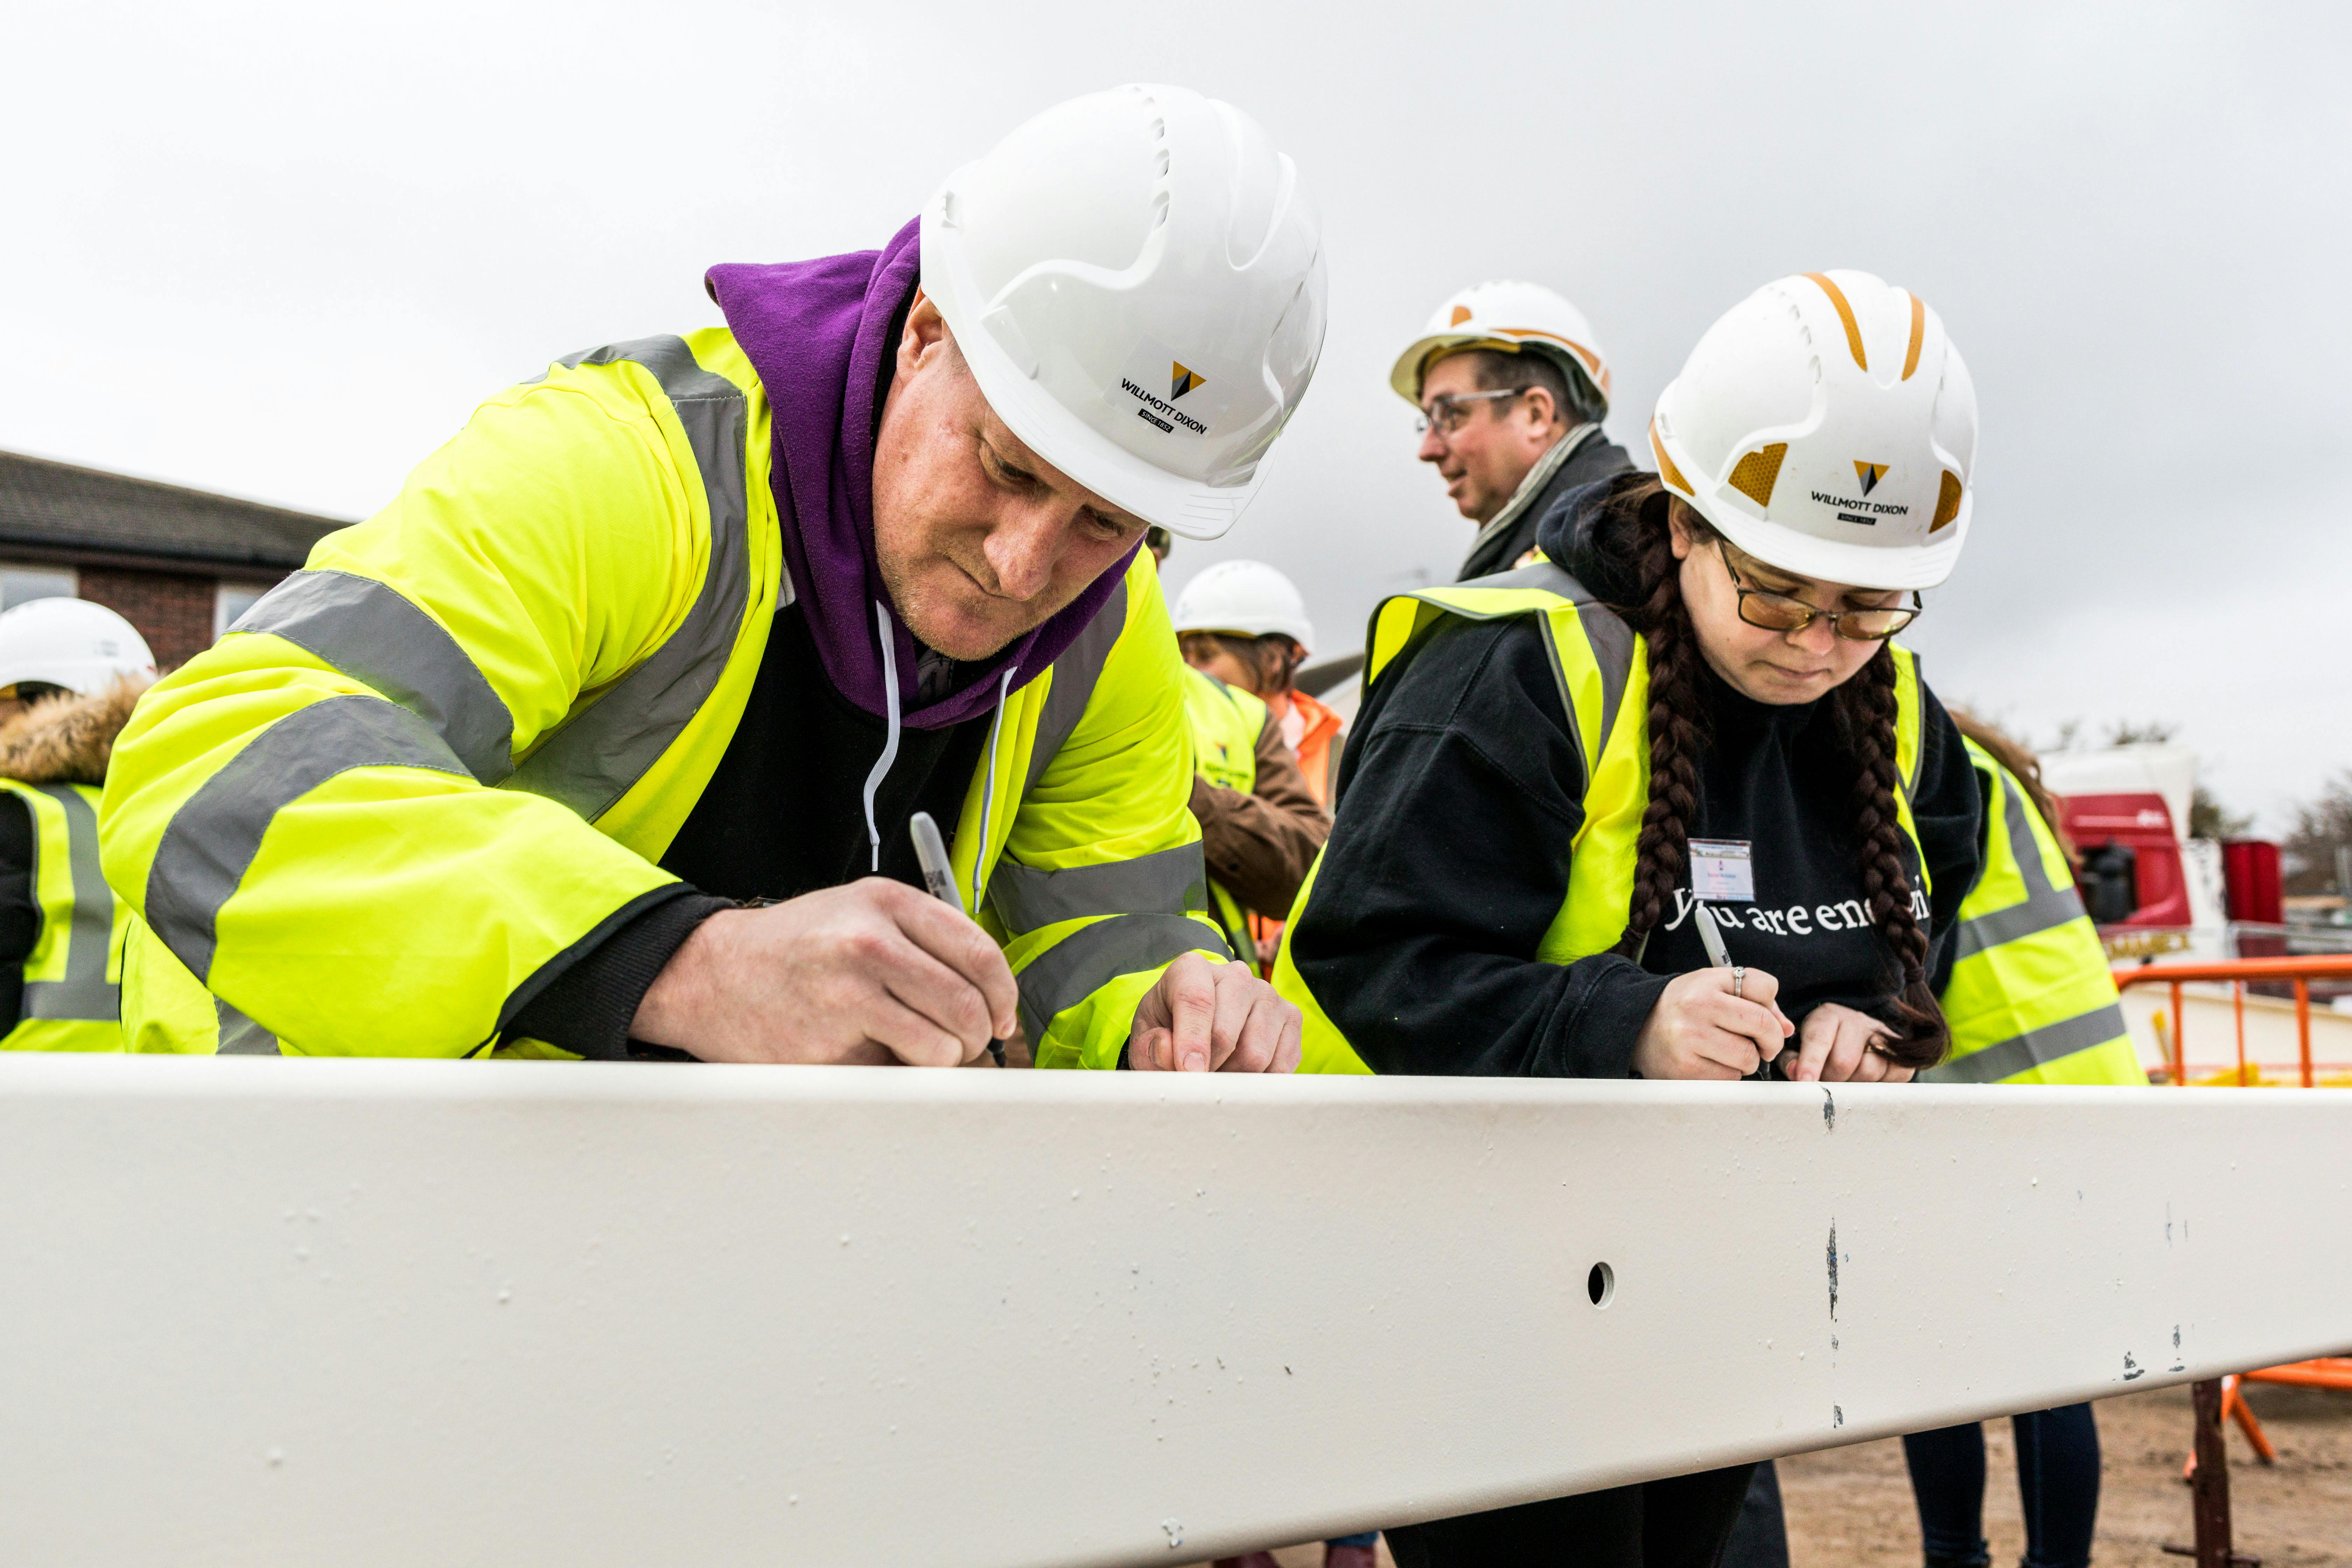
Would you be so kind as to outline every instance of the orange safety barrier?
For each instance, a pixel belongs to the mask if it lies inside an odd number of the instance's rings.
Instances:
[[[2168,1030],[2169,1081],[2176,1086],[2187,1084],[2182,987],[2189,983],[2226,983],[2231,984],[2236,1026],[2237,1066],[2233,1081],[2242,1086],[2249,1082],[2243,1016],[2245,984],[2257,981],[2287,981],[2293,983],[2299,1046],[2298,1069],[2301,1088],[2316,1086],[2311,1038],[2309,983],[2315,979],[2352,981],[2352,953],[2242,959],[2210,963],[2151,963],[2116,967],[2113,973],[2118,989],[2159,983],[2169,986]]]
[[[2234,1419],[2254,1450],[2260,1464],[2270,1465],[2275,1461],[2276,1453],[2265,1432],[2241,1394],[2240,1384],[2248,1377],[2267,1378],[2267,1373],[2226,1374],[2221,1381],[2221,1398],[2219,1420],[2222,1424]],[[2193,1482],[2198,1468],[2198,1457],[2193,1449],[2182,1468],[2183,1481]],[[2308,1363],[2274,1370],[2284,1373],[2296,1372]]]
[[[2275,1452],[2255,1415],[2241,1395],[2240,1384],[2256,1382],[2352,1392],[2352,1357],[2326,1357],[2307,1362],[2253,1371],[2223,1378],[2223,1420],[2234,1419],[2255,1451],[2260,1463],[2270,1464],[2275,1459]],[[2196,1460],[2193,1452],[2183,1469],[2184,1480],[2194,1478]]]
[[[2251,1381],[2324,1388],[2352,1392],[2352,1357],[2324,1357],[2313,1361],[2247,1373],[2244,1376]]]
[[[2261,1083],[2261,1064],[2248,1064],[2244,1016],[2245,987],[2251,982],[2292,982],[2296,1017],[2299,1087],[2317,1086],[2311,1035],[2310,983],[2315,980],[2352,980],[2352,953],[2254,958],[2205,963],[2146,963],[2114,969],[2117,988],[2162,984],[2169,987],[2169,1006],[2158,1024],[2166,1047],[2170,1084],[2188,1085],[2182,988],[2189,983],[2230,984],[2236,1034],[2236,1069],[2206,1081],[2244,1087]],[[2198,1557],[2201,1568],[2225,1568],[2250,1562],[2232,1551],[2222,1431],[2234,1419],[2262,1465],[2275,1462],[2276,1451],[2242,1394],[2242,1384],[2252,1381],[2352,1391],[2352,1356],[2326,1358],[2225,1376],[2219,1380],[2218,1400],[2210,1384],[2198,1384],[2197,1441],[2182,1469],[2183,1479],[2197,1489],[2198,1541],[2194,1548],[2166,1545],[2166,1552]],[[2215,1473],[2200,1481],[2200,1455],[2209,1450]]]

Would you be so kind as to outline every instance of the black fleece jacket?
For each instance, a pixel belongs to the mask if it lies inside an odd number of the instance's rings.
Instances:
[[[1684,897],[1636,963],[1605,952],[1562,967],[1536,961],[1536,949],[1560,906],[1583,810],[1584,770],[1534,616],[1495,622],[1440,621],[1374,685],[1343,762],[1335,826],[1308,904],[1291,939],[1294,962],[1327,1013],[1376,1072],[1501,1076],[1624,1077],[1640,1029],[1671,976],[1706,963]],[[1879,1012],[1889,988],[1889,957],[1874,931],[1854,921],[1861,892],[1849,761],[1832,700],[1777,708],[1747,700],[1708,675],[1713,740],[1700,759],[1700,801],[1690,836],[1752,844],[1754,902],[1711,902],[1734,961],[1774,973],[1792,1020],[1830,1001]],[[1927,693],[1920,775],[1913,805],[1932,879],[1930,982],[1939,993],[1949,975],[1958,904],[1976,877],[1981,803],[1973,773],[1949,715]],[[1541,547],[1610,603],[1632,598],[1627,562],[1594,533],[1614,479],[1565,497],[1543,522]]]
[[[1534,546],[1542,520],[1568,495],[1586,486],[1633,468],[1626,449],[1608,440],[1605,434],[1596,431],[1564,461],[1514,523],[1496,538],[1475,544],[1463,563],[1456,581],[1465,581],[1509,570]]]

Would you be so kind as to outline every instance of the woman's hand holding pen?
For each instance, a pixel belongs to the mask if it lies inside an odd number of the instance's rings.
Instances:
[[[1764,970],[1712,967],[1679,974],[1668,984],[1637,1037],[1631,1065],[1642,1078],[1730,1080],[1745,1078],[1779,1055],[1794,1026],[1777,1007],[1778,980]]]

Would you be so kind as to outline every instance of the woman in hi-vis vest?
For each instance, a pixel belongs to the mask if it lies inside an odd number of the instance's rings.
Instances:
[[[1898,1081],[1943,1058],[1949,1041],[1937,995],[1954,962],[1958,907],[1977,877],[1981,807],[1975,774],[1955,726],[1894,637],[1950,572],[1969,528],[1978,416],[1970,378],[1936,314],[1910,293],[1858,272],[1790,276],[1761,289],[1711,327],[1660,399],[1649,433],[1658,473],[1621,475],[1564,496],[1538,531],[1544,561],[1501,575],[1391,599],[1374,616],[1366,698],[1342,769],[1335,830],[1286,932],[1276,984],[1306,1012],[1306,1070],[1727,1080],[1770,1071],[1806,1080]],[[1390,1546],[1402,1567],[1534,1561],[1597,1568],[1704,1568],[1720,1554],[1753,1468],[1739,1467],[1392,1530]]]

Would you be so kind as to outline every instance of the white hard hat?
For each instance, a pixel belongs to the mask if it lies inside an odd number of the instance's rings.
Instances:
[[[147,643],[134,626],[111,608],[69,596],[33,600],[0,614],[0,690],[12,689],[21,682],[35,682],[63,688],[86,695],[102,691],[121,675],[153,675],[155,662]]]
[[[1251,637],[1277,633],[1289,637],[1304,648],[1312,649],[1315,635],[1297,588],[1287,576],[1270,565],[1249,560],[1230,560],[1212,564],[1192,578],[1179,597],[1172,614],[1174,630],[1179,634],[1196,631],[1230,633]]]
[[[1459,292],[1439,306],[1420,337],[1404,350],[1393,365],[1390,383],[1398,395],[1419,406],[1423,379],[1433,359],[1464,349],[1543,353],[1560,363],[1573,383],[1580,379],[1605,416],[1612,386],[1611,370],[1586,318],[1573,304],[1551,289],[1529,283],[1499,280],[1476,284]]]
[[[1317,219],[1300,192],[1296,168],[1252,119],[1229,105],[1181,88],[1135,84],[1061,103],[1013,132],[986,156],[954,172],[923,208],[920,276],[993,410],[1038,456],[1112,504],[1189,539],[1223,535],[1257,489],[1265,454],[1307,389],[1324,339],[1327,288]]]
[[[1937,316],[1916,297],[1864,272],[1837,271],[1786,277],[1760,289],[1713,324],[1659,399],[1650,435],[1661,478],[1742,552],[1787,573],[1872,589],[1925,589],[1948,578],[1965,542],[1970,517],[1979,415],[1971,379]]]

